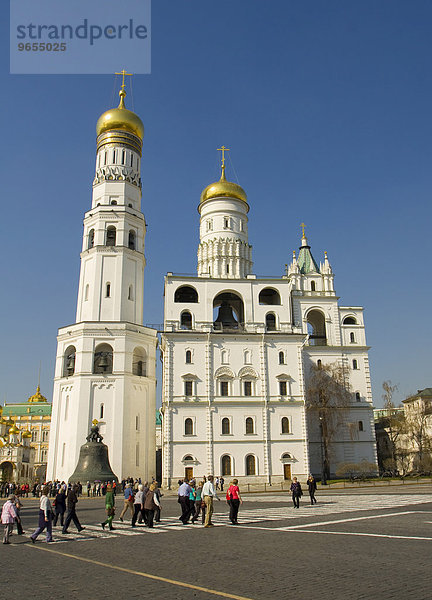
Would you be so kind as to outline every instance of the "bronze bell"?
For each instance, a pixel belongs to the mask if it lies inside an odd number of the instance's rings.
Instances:
[[[109,364],[106,353],[102,353],[99,361],[98,366],[104,370],[108,368]]]
[[[238,323],[235,318],[233,312],[232,307],[225,301],[223,301],[219,308],[218,316],[215,322],[216,328],[233,329],[238,328]]]
[[[67,370],[69,375],[71,375],[74,373],[75,367],[75,356],[76,355],[72,354],[68,357],[67,364]]]
[[[78,462],[73,474],[69,477],[69,481],[76,483],[90,481],[90,482],[99,481],[103,482],[114,481],[118,481],[117,477],[112,470],[110,464],[108,454],[108,447],[102,441],[102,436],[100,436],[98,427],[96,425],[92,427],[91,432],[87,438],[87,442],[81,446]]]

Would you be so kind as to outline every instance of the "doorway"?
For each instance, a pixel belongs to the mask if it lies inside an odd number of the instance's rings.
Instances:
[[[193,479],[193,467],[185,467],[185,478],[189,481]]]
[[[284,464],[284,480],[291,480],[291,465],[289,464]]]

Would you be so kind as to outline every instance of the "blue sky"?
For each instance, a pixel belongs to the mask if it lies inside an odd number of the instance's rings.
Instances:
[[[389,379],[401,386],[397,401],[415,390],[432,386],[430,341],[432,332],[430,314],[431,281],[431,204],[432,4],[426,1],[296,2],[289,0],[249,1],[156,0],[152,7],[152,74],[133,77],[133,101],[128,95],[126,104],[140,114],[145,126],[142,168],[144,214],[149,225],[146,239],[145,324],[163,322],[163,276],[167,271],[195,273],[198,238],[198,206],[200,191],[218,176],[218,147],[223,144],[232,149],[228,175],[245,187],[251,205],[249,239],[253,246],[254,270],[258,275],[280,275],[300,242],[300,224],[303,220],[315,259],[320,260],[327,249],[335,274],[335,287],[343,305],[364,305],[375,405],[381,405],[381,381]],[[33,393],[41,361],[41,391],[51,400],[57,328],[75,321],[83,214],[90,206],[95,154],[95,126],[98,116],[113,104],[113,75],[9,75],[8,14],[3,4],[1,35],[2,192],[1,333],[0,356],[1,402],[20,402]]]

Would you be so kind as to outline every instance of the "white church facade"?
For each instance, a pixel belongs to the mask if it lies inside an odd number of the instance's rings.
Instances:
[[[104,441],[108,446],[111,468],[120,479],[128,476],[148,478],[155,474],[156,351],[157,345],[157,331],[143,326],[144,270],[145,266],[144,245],[146,226],[141,207],[140,163],[144,128],[139,116],[125,108],[124,99],[126,94],[122,85],[119,106],[104,113],[97,122],[97,154],[91,209],[85,214],[76,322],[59,330],[54,385],[50,443],[46,479],[68,480],[76,466],[80,449],[94,419],[98,421]]]
[[[322,473],[322,440],[319,419],[306,411],[306,388],[311,365],[335,364],[345,369],[347,387],[350,391],[350,401],[331,445],[332,472],[340,462],[358,463],[363,460],[376,464],[376,453],[368,356],[362,307],[340,307],[334,288],[334,276],[326,254],[320,266],[315,262],[303,230],[299,254],[280,278],[258,278],[253,274],[252,249],[248,239],[248,206],[246,193],[240,186],[226,179],[223,157],[221,180],[204,189],[200,201],[200,241],[198,249],[198,268],[196,276],[179,276],[169,272],[165,279],[164,329],[160,343],[163,359],[162,424],[163,442],[163,486],[172,487],[182,477],[197,478],[210,474],[237,477],[241,483],[277,483],[297,476],[303,480],[311,472],[318,476]]]

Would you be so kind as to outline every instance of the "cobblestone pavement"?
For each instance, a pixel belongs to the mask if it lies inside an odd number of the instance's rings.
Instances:
[[[115,522],[115,532],[102,531],[100,521],[104,518],[103,499],[80,499],[78,514],[85,530],[79,534],[71,527],[69,536],[62,536],[57,527],[54,531],[54,543],[46,545],[44,533],[33,546],[26,537],[36,527],[37,501],[24,499],[23,519],[26,536],[13,535],[11,546],[0,546],[3,581],[13,581],[23,595],[35,598],[73,598],[92,597],[117,598],[119,594],[129,599],[151,595],[170,600],[229,598],[251,600],[301,598],[321,598],[334,600],[403,599],[430,600],[430,555],[432,548],[432,489],[418,491],[380,494],[377,490],[370,494],[323,494],[316,506],[310,506],[304,497],[300,510],[292,509],[288,494],[246,497],[240,513],[241,526],[236,527],[229,524],[225,502],[216,503],[215,528],[206,530],[199,524],[183,526],[178,520],[179,508],[174,498],[164,498],[163,521],[152,530],[141,526],[133,530],[128,523]]]

